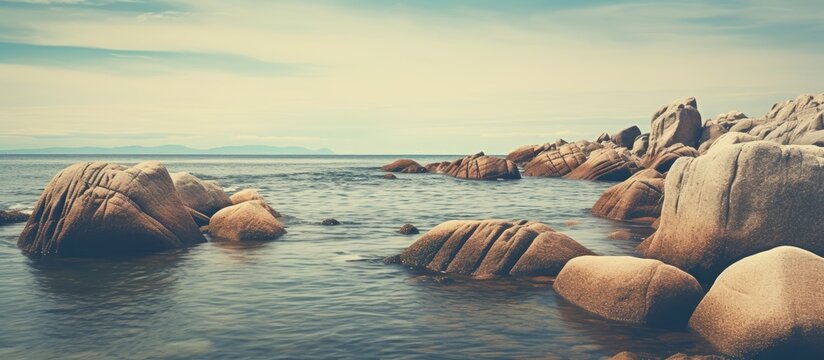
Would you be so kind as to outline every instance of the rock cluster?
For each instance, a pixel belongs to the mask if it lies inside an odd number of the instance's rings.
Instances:
[[[447,165],[443,165],[439,167],[438,171],[453,177],[464,179],[481,180],[514,179],[521,179],[519,168],[512,161],[496,157],[485,155],[482,151],[480,153],[457,160]]]

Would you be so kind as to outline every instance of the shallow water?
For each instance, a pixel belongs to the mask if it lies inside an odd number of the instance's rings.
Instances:
[[[397,254],[418,237],[396,233],[401,224],[412,223],[423,231],[449,219],[532,219],[544,222],[602,255],[632,255],[639,240],[607,240],[607,234],[621,228],[644,234],[647,228],[592,217],[588,210],[609,183],[540,178],[492,182],[464,181],[433,174],[398,174],[398,181],[383,180],[378,167],[398,157],[362,156],[230,157],[152,156],[173,171],[189,171],[202,178],[213,179],[231,191],[257,187],[275,209],[287,215],[288,234],[276,241],[256,244],[205,243],[190,248],[146,257],[107,260],[61,259],[29,259],[14,246],[22,224],[0,227],[0,359],[83,358],[201,358],[598,358],[626,350],[658,356],[713,353],[707,344],[688,332],[662,330],[602,320],[565,302],[554,293],[548,281],[503,280],[477,281],[418,273],[400,266],[382,264],[383,257]],[[146,159],[135,156],[0,156],[0,208],[31,208],[50,177],[73,162],[101,159],[128,165]],[[456,156],[417,156],[420,163],[450,160]],[[344,225],[322,227],[318,222],[333,216]]]

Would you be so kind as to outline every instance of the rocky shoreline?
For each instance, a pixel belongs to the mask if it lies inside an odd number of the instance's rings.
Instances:
[[[734,110],[703,122],[695,98],[679,99],[654,111],[647,135],[635,125],[595,139],[521,146],[502,159],[480,153],[452,161],[422,165],[411,159],[401,159],[381,168],[385,173],[416,174],[435,173],[468,180],[516,180],[524,176],[561,177],[572,180],[617,181],[591,208],[595,216],[650,225],[657,230],[638,246],[638,257],[598,255],[566,235],[538,222],[495,220],[449,220],[425,233],[403,252],[385,262],[433,272],[469,276],[475,278],[553,276],[555,292],[580,308],[611,320],[695,331],[726,356],[749,358],[796,354],[800,357],[824,353],[824,233],[824,95],[803,95],[776,105],[763,117],[751,118]],[[273,241],[287,233],[281,215],[253,188],[229,195],[218,185],[185,172],[170,174],[163,165],[152,161],[129,166],[97,162],[75,164],[58,173],[46,186],[16,243],[24,253],[35,256],[108,256],[143,254],[207,242],[206,233],[215,241]],[[410,224],[399,231],[414,235],[418,230]]]

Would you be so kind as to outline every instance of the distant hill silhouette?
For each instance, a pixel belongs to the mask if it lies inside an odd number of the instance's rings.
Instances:
[[[196,149],[178,145],[157,146],[87,147],[58,147],[23,149],[0,149],[0,154],[53,154],[82,155],[311,155],[334,154],[331,150],[325,148],[314,150],[303,147],[293,146],[283,147],[260,145],[236,146],[225,146],[206,149]]]

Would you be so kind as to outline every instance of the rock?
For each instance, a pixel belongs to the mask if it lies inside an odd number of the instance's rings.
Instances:
[[[648,157],[654,156],[671,146],[680,143],[694,148],[698,147],[698,140],[700,139],[702,128],[701,116],[697,108],[697,103],[695,99],[691,97],[677,100],[670,104],[662,107],[653,115],[649,143],[649,148],[647,152]]]
[[[633,323],[657,326],[676,327],[684,325],[703,294],[701,286],[693,277],[677,268],[652,259],[643,259],[626,256],[581,256],[570,260],[558,275],[553,286],[558,294],[579,307],[608,319]]]
[[[180,197],[186,205],[190,208],[206,215],[210,216],[222,208],[232,205],[232,201],[222,188],[212,181],[205,181],[198,178],[187,172],[178,172],[171,174],[172,181]]]
[[[728,131],[721,125],[712,123],[714,124],[709,124],[703,127],[701,137],[699,140],[699,144],[698,151],[700,154],[704,154],[718,138]]]
[[[383,178],[387,180],[396,180],[397,178],[394,174],[390,173],[388,173],[383,175]]]
[[[410,173],[424,173],[428,170],[415,161],[410,159],[400,159],[391,163],[380,168],[382,172],[383,171],[387,172]]]
[[[557,147],[555,144],[551,144],[547,143],[542,145],[526,145],[518,148],[507,155],[506,160],[512,161],[516,164],[521,165],[527,163],[540,153],[546,151],[553,150]]]
[[[414,225],[410,224],[405,224],[399,229],[399,233],[407,235],[413,234],[417,234],[420,232],[419,231]]]
[[[627,351],[623,351],[610,357],[609,360],[641,360],[646,358],[640,356],[637,354]]]
[[[321,223],[321,225],[328,226],[334,226],[342,224],[338,220],[331,218],[327,218],[329,219],[324,219]]]
[[[616,230],[608,234],[607,238],[611,240],[628,240],[632,239],[632,235],[629,231],[625,230]]]
[[[689,355],[682,353],[676,353],[665,359],[666,360],[726,360],[726,358],[722,356],[714,355]]]
[[[29,215],[16,210],[6,211],[0,210],[0,226],[8,224],[24,222],[28,221]]]
[[[824,148],[812,146],[782,146],[771,142],[757,141],[742,144],[713,148],[704,156],[679,160],[669,172],[666,182],[666,192],[658,231],[641,245],[646,248],[644,255],[676,266],[704,280],[711,280],[727,266],[744,257],[782,245],[797,246],[824,255],[824,198]]]
[[[452,163],[448,161],[444,161],[442,162],[438,162],[427,164],[425,167],[427,171],[427,172],[434,173],[444,173],[444,169],[448,167],[448,166]]]
[[[275,240],[287,232],[282,224],[273,216],[269,210],[269,206],[263,200],[251,200],[224,208],[213,215],[209,224],[209,232],[214,238],[231,241],[252,241]]]
[[[518,276],[551,276],[556,274],[568,260],[577,256],[593,254],[593,253],[565,235],[556,232],[544,224],[524,221],[514,222],[499,220],[487,220],[483,221],[448,221],[437,226],[425,234],[403,252],[400,256],[401,264],[433,271],[469,275],[482,278],[505,275]]]
[[[654,169],[662,173],[666,173],[678,158],[685,157],[696,157],[700,155],[694,148],[678,143],[659,151],[656,155],[645,159],[645,168]]]
[[[586,161],[587,157],[586,153],[576,144],[567,144],[560,147],[556,150],[546,151],[538,155],[524,166],[524,176],[560,177],[565,175]]]
[[[636,138],[641,135],[641,131],[637,126],[633,125],[633,126],[623,129],[612,135],[610,138],[618,147],[625,147],[631,150],[633,149],[634,143]]]
[[[689,326],[724,354],[738,358],[819,358],[824,352],[824,265],[824,258],[802,249],[786,246],[781,246],[743,259],[728,267],[718,278],[696,309],[689,322]]]
[[[731,131],[722,135],[714,142],[710,146],[704,153],[705,153],[714,147],[720,147],[742,143],[747,142],[756,141],[759,139],[755,137],[746,133],[736,132]]]
[[[69,166],[56,175],[46,187],[36,205],[35,209],[20,236],[17,245],[26,253],[40,255],[89,256],[144,253],[175,248],[206,241],[177,192],[166,168],[155,162],[144,162],[131,167],[99,162],[88,162]]]
[[[741,119],[728,129],[729,132],[742,132],[747,133],[755,127],[766,123],[766,119]]]
[[[637,137],[634,141],[632,148],[632,154],[638,157],[642,157],[646,154],[649,144],[649,139],[650,133],[645,133],[647,134],[642,134]]]
[[[193,209],[187,207],[187,209],[195,222],[199,227],[208,226],[208,225],[210,221],[210,217]]]
[[[611,187],[605,191],[592,207],[592,213],[597,216],[619,220],[650,224],[660,216],[664,193],[664,176],[653,169],[645,169],[635,174],[625,181]]]
[[[590,180],[622,181],[627,179],[639,169],[638,159],[623,147],[616,149],[602,149],[593,151],[585,162],[568,173],[563,177],[569,179]]]
[[[231,202],[236,205],[248,201],[261,201],[265,204],[267,209],[273,216],[280,219],[283,215],[270,206],[263,196],[255,189],[244,189],[232,195],[230,198]]]
[[[440,169],[446,174],[455,177],[463,179],[482,180],[513,179],[521,179],[520,173],[516,165],[511,161],[491,156],[487,156],[482,152],[475,155],[465,157],[455,161]]]
[[[609,134],[605,133],[602,133],[596,140],[596,142],[602,142],[609,141],[611,140]]]
[[[713,119],[708,120],[705,124],[705,128],[711,125],[718,125],[722,127],[725,132],[729,130],[734,126],[740,121],[748,118],[745,114],[737,110],[733,110],[726,113],[722,113],[718,115]]]

